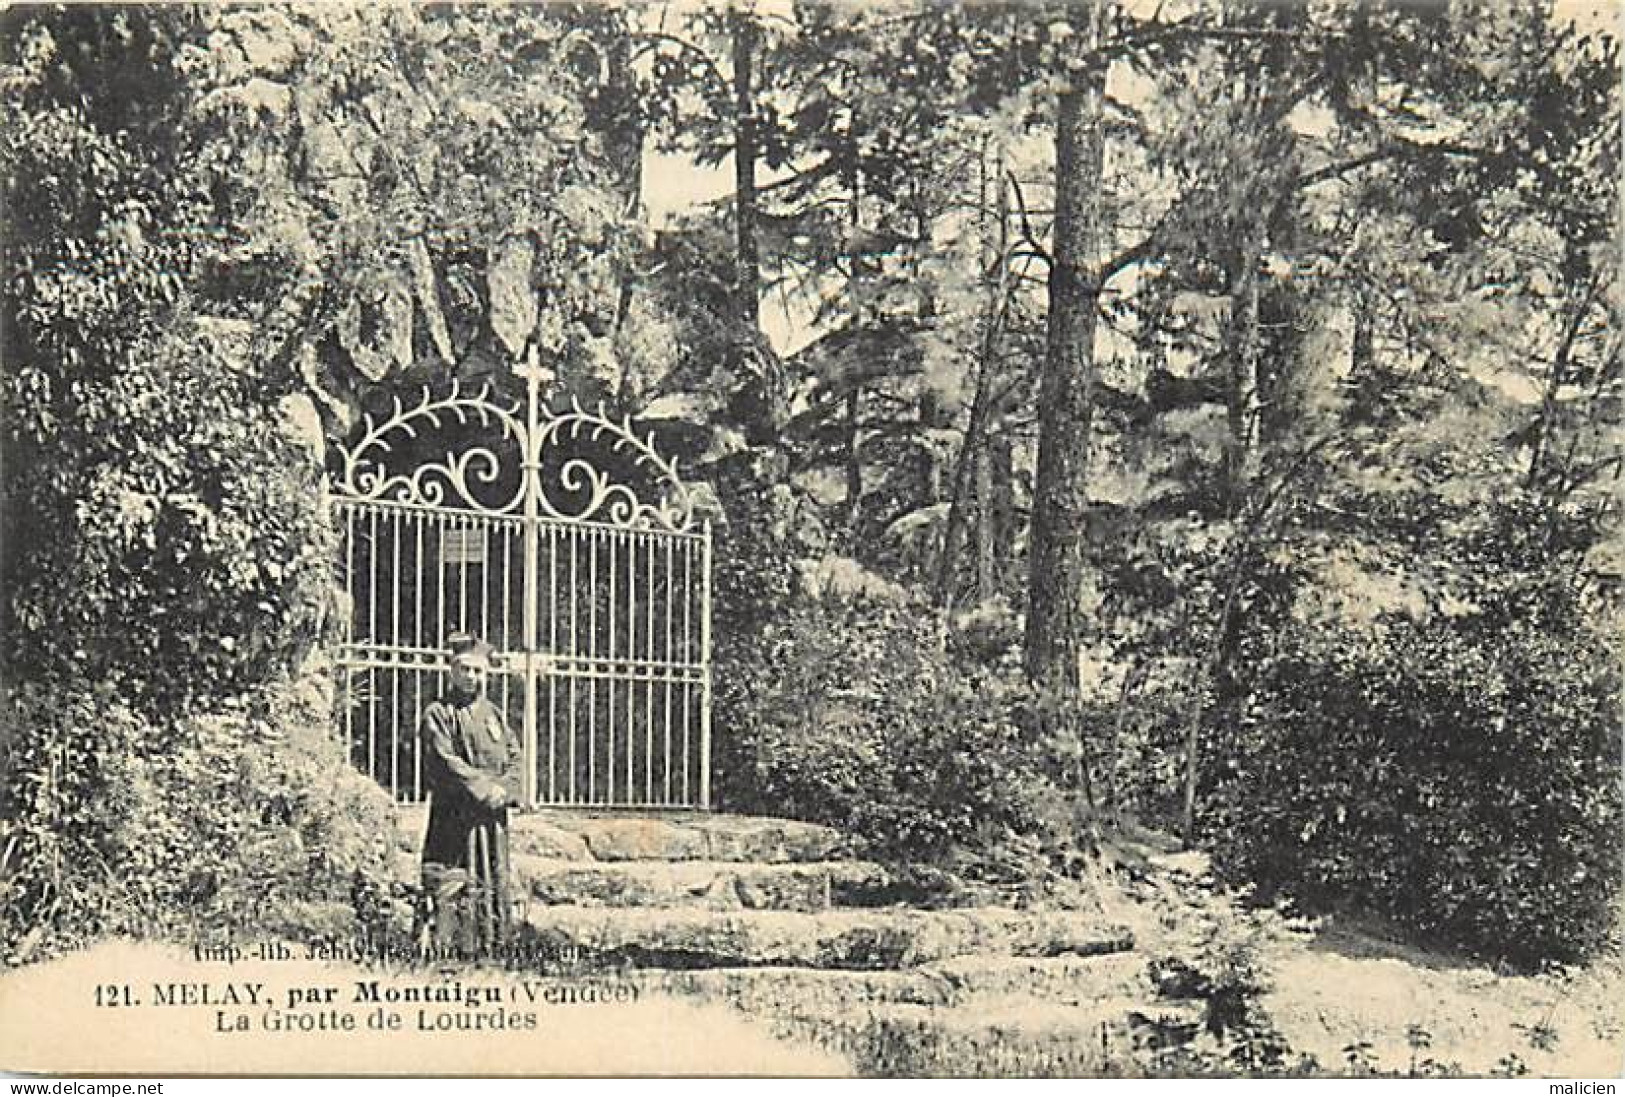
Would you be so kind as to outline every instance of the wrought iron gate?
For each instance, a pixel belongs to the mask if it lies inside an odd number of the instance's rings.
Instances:
[[[419,716],[443,686],[445,637],[456,631],[479,632],[498,650],[488,694],[523,737],[527,801],[545,805],[709,807],[711,531],[675,468],[629,425],[579,408],[553,417],[542,412],[541,385],[551,376],[532,358],[515,372],[526,383],[525,405],[493,398],[489,385],[471,393],[454,383],[446,396],[429,394],[378,423],[369,415],[354,446],[341,446],[332,499],[343,540],[343,573],[351,604],[339,656],[346,729],[357,764],[403,801],[424,798]],[[444,456],[432,461],[418,451],[431,444]]]

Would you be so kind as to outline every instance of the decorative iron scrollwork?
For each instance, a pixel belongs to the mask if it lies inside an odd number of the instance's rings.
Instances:
[[[469,394],[455,380],[448,394],[435,399],[427,389],[418,403],[407,408],[397,396],[390,416],[379,423],[368,413],[360,438],[352,445],[338,445],[341,463],[336,486],[340,494],[354,499],[436,507],[454,506],[497,517],[523,513],[533,498],[536,515],[562,521],[598,522],[628,529],[692,530],[695,523],[693,491],[679,479],[676,459],[667,460],[657,452],[652,433],[640,439],[627,416],[616,422],[600,408],[592,413],[572,400],[571,410],[555,417],[540,413],[534,391],[523,419],[518,402],[504,403],[493,398],[488,384]],[[497,442],[473,445],[407,472],[389,470],[384,461],[403,439],[417,439],[423,423],[443,431],[451,421],[463,426],[478,425],[500,431]],[[648,479],[647,498],[587,455],[569,453],[569,442],[601,447],[625,456]],[[510,442],[518,464],[517,485],[509,497],[491,501],[479,491],[503,483],[504,466],[496,447],[508,450]],[[555,483],[559,491],[550,497],[545,480]]]
[[[549,517],[564,520],[597,521],[632,529],[658,528],[678,532],[690,529],[694,521],[692,492],[678,476],[676,459],[667,460],[656,451],[653,435],[639,439],[627,417],[618,423],[606,416],[601,407],[594,414],[573,401],[570,412],[542,420],[535,436],[538,470],[547,467],[546,457],[550,449],[561,449],[566,437],[599,445],[630,456],[633,466],[646,472],[651,483],[664,489],[653,502],[644,501],[630,485],[617,482],[588,457],[575,456],[562,461],[557,474],[558,486],[575,496],[586,498],[569,512],[553,503],[544,489],[537,492],[542,511]]]
[[[472,394],[465,394],[456,380],[447,395],[435,399],[426,388],[419,403],[406,408],[396,396],[392,414],[380,424],[370,413],[365,416],[363,434],[353,446],[339,445],[342,464],[337,486],[342,494],[356,499],[430,506],[458,506],[488,514],[507,514],[523,505],[523,483],[512,498],[493,504],[478,496],[474,486],[495,484],[501,476],[501,461],[490,446],[472,446],[461,454],[447,453],[443,461],[423,464],[409,472],[390,472],[383,462],[401,440],[419,438],[419,429],[424,423],[443,431],[450,420],[462,425],[499,426],[502,438],[513,442],[523,456],[526,430],[517,404],[502,404],[492,398],[488,383]]]

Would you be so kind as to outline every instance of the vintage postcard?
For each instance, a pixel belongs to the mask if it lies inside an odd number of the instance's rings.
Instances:
[[[1616,6],[1549,0],[744,3],[13,5],[0,9],[4,263],[0,300],[0,671],[0,1070],[25,1075],[1607,1078],[1625,1069],[1620,698],[1620,31]]]

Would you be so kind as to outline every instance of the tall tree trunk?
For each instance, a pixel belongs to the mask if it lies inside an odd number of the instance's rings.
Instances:
[[[623,205],[623,218],[642,221],[643,156],[646,133],[640,120],[630,120],[615,129],[609,146],[612,161],[617,167],[617,191]],[[631,38],[620,34],[614,41],[610,53],[611,80],[618,87],[635,88],[636,75],[630,60]],[[618,296],[613,329],[617,335],[625,328],[634,300],[637,281],[633,263],[625,262],[618,273]],[[623,394],[630,388],[631,378],[623,371],[621,386]],[[629,361],[623,369],[631,369]]]
[[[1377,327],[1373,313],[1374,303],[1372,290],[1357,282],[1350,292],[1348,306],[1351,311],[1352,330],[1349,348],[1348,374],[1349,382],[1349,400],[1342,414],[1348,423],[1370,423],[1380,415],[1383,389],[1382,379],[1377,372],[1376,335]]]
[[[1240,599],[1248,546],[1257,532],[1247,527],[1249,512],[1267,517],[1267,510],[1254,510],[1263,488],[1259,482],[1266,380],[1262,368],[1263,344],[1260,307],[1263,263],[1272,211],[1287,198],[1280,186],[1297,173],[1290,170],[1292,140],[1276,132],[1275,106],[1249,75],[1244,78],[1246,100],[1258,100],[1253,109],[1259,129],[1250,145],[1259,170],[1233,231],[1236,238],[1229,280],[1231,307],[1227,353],[1227,429],[1223,458],[1224,508],[1233,528],[1236,554],[1202,676],[1195,685],[1187,727],[1184,791],[1181,830],[1187,843],[1193,839],[1202,747],[1201,729],[1209,720],[1209,699],[1221,714],[1234,702],[1233,668],[1241,635]]]
[[[1259,366],[1261,350],[1259,273],[1267,226],[1267,195],[1255,194],[1250,205],[1251,215],[1241,229],[1229,282],[1232,307],[1229,331],[1227,386],[1227,428],[1223,458],[1223,485],[1226,513],[1232,522],[1237,545],[1245,545],[1253,534],[1241,528],[1256,475],[1261,404]],[[1192,840],[1202,742],[1201,729],[1207,717],[1209,697],[1224,703],[1223,693],[1237,640],[1234,609],[1243,577],[1239,563],[1232,570],[1202,676],[1193,695],[1185,745],[1182,838]],[[1245,559],[1245,552],[1238,550],[1237,560]]]
[[[627,213],[641,218],[641,194],[643,183],[642,165],[643,133],[639,130],[634,141],[629,141],[629,154],[635,163],[628,173]],[[636,279],[632,264],[628,263],[621,271],[619,276],[618,299],[615,320],[615,330],[619,334],[628,319],[634,295]]]
[[[629,221],[640,219],[643,180],[642,159],[646,134],[641,120],[628,112],[605,110],[596,115],[611,173],[613,191],[622,211],[622,217]],[[603,51],[608,102],[616,103],[635,100],[637,76],[633,68],[631,35],[619,20],[611,19],[613,33]],[[627,321],[635,294],[636,277],[631,262],[619,264],[614,329],[619,333]],[[629,380],[623,372],[621,384],[624,393]]]
[[[992,469],[992,494],[990,508],[995,561],[995,594],[1007,594],[1010,585],[1005,579],[1007,561],[1011,558],[1017,531],[1015,499],[1014,444],[1008,432],[990,430],[989,444]]]
[[[937,568],[935,602],[946,609],[952,601],[959,552],[964,536],[971,478],[986,444],[987,424],[991,411],[995,364],[1010,294],[1008,254],[1008,189],[1004,177],[1004,159],[1002,146],[994,156],[993,172],[988,172],[986,148],[981,159],[980,207],[982,220],[983,270],[989,272],[983,331],[976,362],[977,378],[969,420],[957,459]],[[997,201],[991,201],[991,187],[997,187]]]
[[[756,237],[757,192],[756,185],[757,138],[753,83],[757,30],[749,14],[734,10],[730,15],[735,105],[735,188],[734,205],[736,236],[736,314],[744,331],[752,336],[759,330],[760,306],[759,298],[760,268]]]
[[[927,388],[923,388],[916,402],[918,437],[927,438],[930,432],[943,425],[944,412],[937,394]],[[937,458],[936,454],[922,447],[923,456],[921,470],[922,489],[921,494],[926,501],[933,501],[941,497],[944,481],[945,463]]]
[[[1038,461],[1032,515],[1025,652],[1026,674],[1036,683],[1063,690],[1075,688],[1075,647],[1085,616],[1082,595],[1086,555],[1087,481],[1096,365],[1094,353],[1100,274],[1098,263],[1102,231],[1103,108],[1106,63],[1096,56],[1083,83],[1062,94],[1058,107],[1055,238],[1049,280],[1049,305],[1046,354],[1040,383]],[[1093,8],[1088,49],[1096,48],[1106,4]]]
[[[855,531],[860,517],[862,490],[862,470],[860,454],[860,421],[861,389],[855,386],[846,395],[845,408],[847,421],[845,447],[845,462],[847,517],[848,528]]]
[[[1230,281],[1231,314],[1227,403],[1227,430],[1224,454],[1224,481],[1228,514],[1233,516],[1241,512],[1255,470],[1261,402],[1259,367],[1261,349],[1259,303],[1259,271],[1266,234],[1264,195],[1257,195],[1254,212],[1243,228]]]
[[[989,444],[985,436],[975,451],[976,497],[976,590],[978,603],[984,603],[994,598],[998,592],[996,577],[996,546],[993,501],[994,491],[993,462]]]
[[[856,148],[854,144],[852,161],[846,176],[850,197],[849,223],[852,229],[852,250],[848,257],[850,265],[847,289],[849,325],[854,347],[860,347],[867,319],[864,298],[867,257],[861,250],[863,180],[856,159]],[[845,462],[847,501],[847,527],[854,540],[861,516],[862,491],[861,438],[860,434],[861,384],[854,384],[845,401],[847,424]]]

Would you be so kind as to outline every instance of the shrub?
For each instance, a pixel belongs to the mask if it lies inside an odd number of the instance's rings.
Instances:
[[[1389,620],[1379,629],[1290,626],[1262,657],[1239,721],[1235,767],[1218,786],[1206,823],[1221,869],[1231,877],[1253,881],[1265,892],[1287,892],[1314,910],[1357,905],[1455,945],[1518,964],[1582,958],[1603,944],[1612,928],[1621,879],[1618,845],[1621,823],[1618,665],[1604,636],[1556,613]]]
[[[323,506],[316,460],[285,435],[265,384],[224,339],[182,326],[174,336],[148,348],[114,383],[86,398],[80,425],[33,454],[8,484],[8,514],[18,522],[4,605],[5,663],[16,678],[70,676],[90,680],[117,677],[127,702],[152,715],[242,692],[287,671],[318,635],[330,584],[333,537]],[[20,453],[18,435],[8,436],[8,455]],[[10,426],[30,418],[19,411]]]
[[[154,720],[133,710],[110,682],[91,686],[32,683],[8,689],[0,715],[0,850],[0,944],[21,959],[38,950],[76,945],[109,933],[191,938],[202,932],[287,931],[286,910],[346,903],[356,879],[382,878],[391,826],[390,804],[381,790],[347,764],[344,747],[333,734],[330,711],[313,685],[277,685],[221,713]]]
[[[933,860],[956,850],[992,853],[1005,838],[1042,833],[1046,823],[1043,811],[1056,792],[1044,775],[1045,757],[1030,728],[1031,698],[1022,685],[993,673],[956,666],[943,651],[931,614],[916,607],[829,599],[791,609],[769,624],[719,680],[717,712],[731,751],[720,790],[729,808],[780,814],[833,825],[868,842],[876,856]]]
[[[1274,1074],[1312,1069],[1312,1060],[1292,1056],[1287,1042],[1268,1017],[1259,1000],[1274,986],[1271,962],[1289,942],[1302,942],[1312,928],[1307,922],[1289,917],[1283,909],[1255,906],[1246,892],[1229,893],[1217,889],[1213,877],[1174,869],[1158,881],[1148,907],[1157,927],[1140,943],[1148,953],[1147,973],[1158,994],[1177,999],[1199,999],[1204,1005],[1199,1032],[1177,1024],[1151,1053],[1148,1065],[1155,1073],[1192,1074]]]
[[[1096,803],[1115,817],[1171,832],[1178,828],[1184,778],[1185,724],[1194,669],[1190,659],[1163,658],[1112,667],[1119,673],[1104,697],[1098,692],[1081,700],[1079,722],[1088,732],[1081,749],[1089,769]]]
[[[0,940],[19,954],[104,933],[260,925],[286,903],[341,899],[357,871],[368,872],[383,827],[378,791],[352,771],[331,735],[331,709],[284,681],[320,637],[330,594],[333,537],[319,485],[319,458],[286,431],[279,404],[305,383],[270,329],[193,318],[189,289],[221,290],[216,276],[196,277],[225,244],[210,193],[198,186],[197,128],[181,115],[193,104],[174,60],[203,28],[193,13],[74,13],[36,9],[17,22],[19,50],[7,52],[5,99],[19,123],[0,134],[0,176],[11,232],[0,271],[0,463],[6,468],[0,510],[7,551],[0,555],[0,667],[8,687],[0,701]],[[237,315],[259,312],[259,295],[224,307]]]
[[[797,602],[799,559],[822,550],[822,533],[814,511],[799,500],[783,481],[783,462],[770,454],[747,452],[715,465],[710,472],[728,520],[717,528],[713,575],[715,631],[718,641],[717,662],[722,665],[736,649],[754,645],[763,627],[780,618]]]

